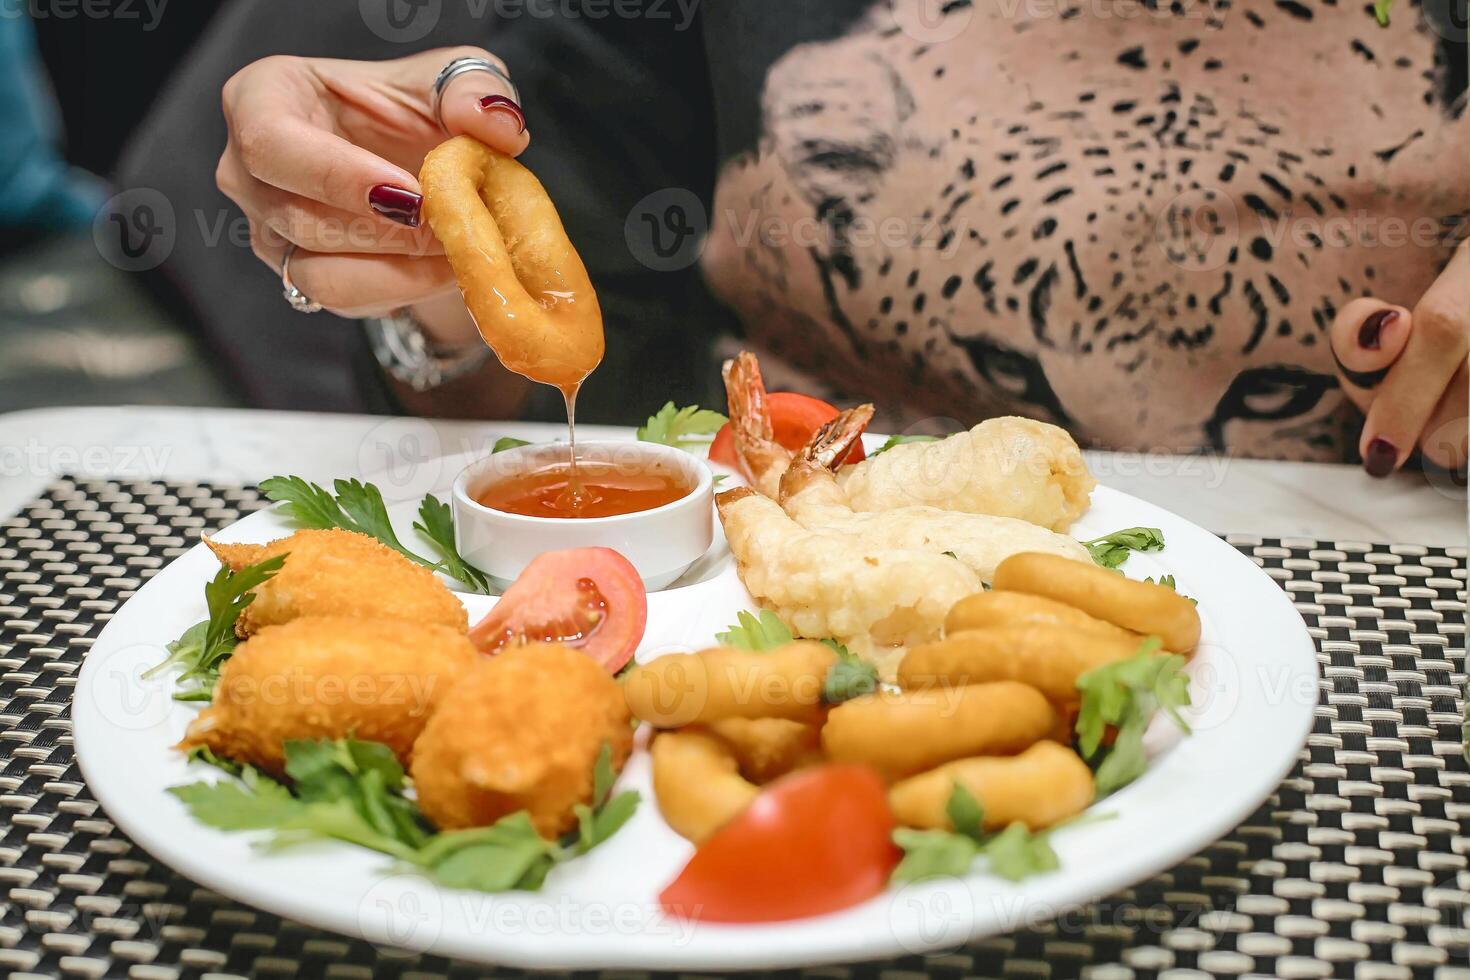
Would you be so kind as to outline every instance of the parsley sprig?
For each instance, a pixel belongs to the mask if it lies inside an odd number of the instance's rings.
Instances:
[[[1153,584],[1157,584],[1173,590],[1177,592],[1177,583],[1174,575],[1170,574],[1165,574],[1156,579],[1152,577],[1146,577],[1143,581]],[[1198,601],[1195,597],[1180,594],[1187,599],[1193,604],[1197,605]]]
[[[870,458],[883,453],[899,445],[938,441],[941,437],[933,435],[921,434],[896,434],[891,436],[876,450],[870,454]]]
[[[637,431],[638,441],[652,442],[687,450],[708,444],[716,433],[728,422],[727,417],[716,411],[692,406],[678,407],[670,400],[642,426]]]
[[[1159,528],[1131,527],[1083,543],[1090,553],[1095,563],[1104,568],[1115,569],[1121,566],[1134,551],[1145,552],[1162,550],[1165,546],[1162,532]]]
[[[237,619],[255,597],[253,590],[278,573],[288,556],[281,554],[233,572],[223,566],[205,587],[205,594],[208,618],[186,630],[179,638],[166,645],[170,656],[142,674],[144,678],[152,677],[170,667],[180,667],[174,699],[182,701],[211,701],[221,665],[232,654],[237,642],[234,630]]]
[[[424,497],[419,509],[419,518],[413,525],[431,544],[438,555],[437,559],[421,557],[404,545],[394,530],[381,492],[375,485],[354,479],[333,481],[333,492],[298,476],[274,476],[260,482],[260,488],[270,500],[283,503],[282,511],[302,527],[316,529],[342,529],[369,535],[423,567],[442,572],[480,593],[489,594],[489,581],[482,571],[465,561],[455,546],[451,508],[431,494]]]
[[[737,624],[728,627],[726,631],[715,634],[715,640],[722,645],[759,652],[772,650],[794,641],[793,632],[771,610],[761,610],[756,615],[743,610],[737,614]],[[819,641],[837,652],[838,660],[830,670],[824,682],[823,697],[828,704],[836,704],[875,691],[878,685],[876,669],[853,654],[842,644],[830,638]]]
[[[1151,636],[1144,640],[1132,657],[1090,670],[1076,680],[1082,700],[1075,728],[1078,752],[1095,767],[1095,786],[1098,797],[1112,793],[1136,779],[1146,769],[1147,761],[1142,739],[1156,710],[1164,710],[1186,735],[1191,731],[1178,709],[1190,705],[1189,678],[1182,672],[1186,660],[1180,655],[1159,653],[1160,639]],[[1104,753],[1102,744],[1109,725],[1117,731],[1114,739]]]
[[[587,852],[615,834],[635,812],[640,798],[634,790],[612,796],[615,778],[609,745],[603,744],[594,767],[594,798],[591,806],[577,806],[578,829],[559,841],[548,841],[536,833],[526,812],[520,810],[486,827],[435,833],[406,794],[408,778],[389,748],[381,743],[344,739],[287,741],[284,746],[289,787],[248,766],[237,767],[238,778],[182,785],[169,789],[200,822],[223,831],[270,831],[267,847],[278,848],[325,838],[345,841],[392,856],[446,886],[489,892],[538,889],[553,866]],[[211,756],[201,760],[220,764]]]
[[[999,832],[987,833],[983,830],[984,812],[980,803],[962,784],[954,783],[945,811],[954,827],[954,831],[901,828],[894,830],[893,840],[905,853],[890,880],[901,883],[945,876],[959,876],[967,873],[978,856],[986,856],[990,871],[1008,880],[1018,881],[1029,876],[1058,869],[1059,863],[1049,839],[1049,831],[1032,832],[1022,823],[1015,821]]]

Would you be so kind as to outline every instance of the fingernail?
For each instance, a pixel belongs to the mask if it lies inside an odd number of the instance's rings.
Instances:
[[[1370,476],[1380,478],[1388,476],[1394,469],[1398,456],[1397,450],[1391,442],[1380,437],[1376,437],[1368,444],[1364,457],[1364,468]]]
[[[378,214],[388,219],[410,227],[419,227],[422,195],[388,183],[373,186],[369,195],[370,207]]]
[[[504,95],[489,95],[479,100],[478,107],[483,112],[497,111],[506,113],[514,119],[518,129],[518,133],[523,133],[526,128],[524,112],[518,103]]]
[[[1385,309],[1372,314],[1365,320],[1360,328],[1358,339],[1360,347],[1370,350],[1380,349],[1381,331],[1398,318],[1399,312],[1393,309]]]

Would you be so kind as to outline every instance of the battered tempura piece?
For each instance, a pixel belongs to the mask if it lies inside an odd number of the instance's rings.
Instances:
[[[482,658],[448,691],[414,747],[411,771],[422,811],[439,829],[451,829],[486,825],[524,808],[538,832],[551,840],[576,826],[573,805],[592,801],[594,766],[603,743],[609,744],[614,768],[621,768],[631,751],[633,735],[628,708],[619,685],[589,656],[554,643],[511,647],[492,658]]]
[[[838,471],[837,480],[855,511],[881,511],[924,504],[946,510],[1020,519],[1056,531],[1064,531],[1088,508],[1090,495],[1095,483],[1074,440],[1060,427],[1020,417],[1003,417],[985,420],[967,432],[958,433],[938,441],[903,444]]]
[[[779,485],[779,499],[785,512],[805,528],[851,534],[869,546],[928,551],[937,555],[947,554],[970,567],[987,583],[1001,561],[1018,552],[1042,552],[1091,564],[1090,552],[1076,539],[1020,519],[922,506],[906,506],[872,512],[855,511],[832,472],[862,434],[873,409],[866,405],[843,412],[816,433],[785,470]]]
[[[338,529],[298,531],[288,537],[263,544],[229,544],[204,540],[221,563],[234,571],[284,553],[290,554],[280,572],[255,590],[255,600],[245,609],[236,625],[236,633],[243,638],[266,626],[285,623],[302,616],[339,616],[362,619],[392,619],[445,626],[464,634],[468,630],[467,612],[458,599],[428,570],[365,534]]]
[[[462,633],[440,626],[395,621],[323,616],[299,618],[283,625],[266,627],[238,646],[222,668],[213,703],[192,721],[179,748],[208,747],[217,754],[279,775],[284,763],[283,744],[286,740],[354,738],[385,743],[405,762],[431,711],[481,656]]]
[[[905,646],[939,638],[945,615],[956,601],[981,589],[979,576],[963,563],[935,552],[874,546],[850,534],[806,530],[790,518],[776,502],[746,487],[720,493],[717,500],[720,516],[741,580],[757,601],[774,612],[798,637],[834,638],[856,654],[874,663],[882,677],[890,678]]]

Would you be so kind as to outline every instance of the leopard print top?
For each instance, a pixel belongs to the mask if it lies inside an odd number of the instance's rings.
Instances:
[[[719,176],[702,267],[714,290],[738,311],[754,343],[849,392],[907,406],[909,419],[1016,413],[1056,421],[1093,446],[1156,451],[1217,450],[1261,457],[1339,460],[1353,453],[1357,421],[1336,384],[1326,331],[1345,300],[1367,294],[1411,307],[1447,261],[1470,203],[1464,164],[1470,151],[1461,69],[1444,55],[1447,22],[1401,0],[1384,28],[1368,4],[1327,0],[1180,0],[1166,8],[1130,0],[882,0],[839,36],[793,46],[765,77],[756,145],[724,165]]]

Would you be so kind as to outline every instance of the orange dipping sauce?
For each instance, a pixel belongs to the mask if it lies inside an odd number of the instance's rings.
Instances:
[[[475,499],[482,505],[502,512],[525,516],[553,518],[595,518],[624,515],[650,510],[681,499],[693,491],[695,485],[683,473],[654,466],[638,469],[586,460],[578,460],[576,473],[581,493],[574,495],[569,488],[570,466],[566,463],[559,463],[497,481],[480,492]]]

